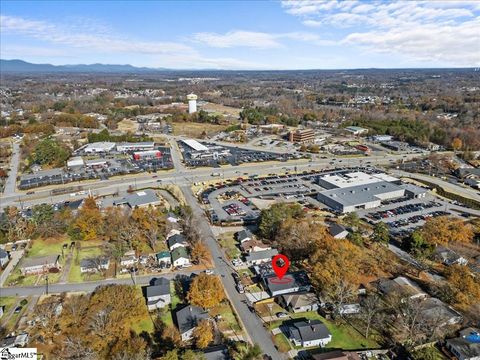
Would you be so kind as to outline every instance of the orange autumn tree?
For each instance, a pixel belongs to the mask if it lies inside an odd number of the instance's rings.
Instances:
[[[221,281],[218,276],[210,275],[203,273],[195,277],[191,282],[189,291],[187,295],[187,298],[190,303],[194,305],[199,306],[205,309],[211,308],[217,305],[225,299],[225,295]]]
[[[193,331],[193,338],[195,339],[195,343],[198,348],[202,349],[208,347],[208,345],[212,342],[214,337],[212,325],[210,321],[205,319],[200,321],[197,326]]]
[[[72,238],[79,240],[93,240],[97,238],[102,233],[103,227],[103,218],[101,213],[95,202],[94,197],[87,197],[84,202],[82,208],[80,209],[76,218],[71,225],[69,232]]]
[[[428,243],[432,245],[440,245],[444,246],[450,243],[455,242],[467,243],[472,241],[474,234],[472,226],[464,222],[462,219],[444,216],[433,218],[427,220],[421,231],[423,239]]]
[[[313,252],[308,261],[307,268],[309,272],[312,283],[318,291],[322,292],[329,295],[333,295],[338,289],[339,284],[345,284],[352,287],[359,285],[359,270],[363,256],[363,254],[359,247],[348,241],[344,240],[338,241],[323,231],[313,247]]]

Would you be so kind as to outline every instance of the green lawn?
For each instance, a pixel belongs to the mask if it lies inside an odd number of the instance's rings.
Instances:
[[[307,312],[305,313],[289,314],[292,319],[306,318],[304,319],[318,320],[322,321],[328,329],[332,335],[332,340],[326,347],[327,350],[333,348],[346,350],[366,348],[375,348],[380,347],[378,343],[372,339],[366,339],[351,326],[340,321],[336,324],[335,322],[327,320],[315,312]],[[280,326],[284,321],[276,321],[269,324],[269,328],[273,329]]]
[[[237,246],[237,242],[234,238],[234,232],[226,232],[228,233],[224,233],[219,236],[218,241],[222,248],[224,248],[227,255],[229,259],[231,259],[239,257],[241,253],[238,247]]]
[[[274,341],[275,344],[280,352],[285,353],[291,350],[290,342],[289,341],[283,333],[279,333],[281,334],[278,334],[273,337]]]
[[[214,308],[210,310],[209,314],[213,317],[220,315],[222,320],[219,320],[219,324],[220,330],[226,331],[230,331],[232,330],[236,332],[241,331],[241,329],[239,325],[231,307],[227,300]]]
[[[72,256],[72,262],[70,271],[68,275],[68,282],[81,282],[85,280],[97,280],[102,279],[102,274],[98,273],[89,274],[85,275],[80,272],[80,261],[87,258],[94,257],[98,256],[102,254],[102,249],[99,247],[92,247],[94,248],[83,249],[79,249],[77,257],[77,250],[74,250]]]
[[[153,333],[154,331],[154,325],[152,320],[150,316],[148,315],[138,320],[133,324],[132,323],[131,329],[138,334],[141,334],[142,332]]]
[[[6,286],[30,286],[34,285],[38,277],[38,275],[30,275],[24,276],[21,272],[19,267],[17,266],[10,274],[5,282]]]
[[[11,308],[13,306],[14,306],[17,300],[17,298],[15,297],[0,297],[0,307],[4,307],[4,316],[6,316],[6,315]]]
[[[30,249],[28,249],[28,257],[34,257],[39,256],[52,255],[56,254],[61,255],[62,251],[63,244],[68,244],[71,242],[67,239],[58,239],[57,241],[50,239],[46,241],[42,239],[37,239],[32,241],[32,245]],[[65,249],[65,255],[69,250]]]
[[[414,359],[417,360],[427,359],[440,360],[446,360],[447,358],[443,354],[437,347],[433,346],[428,346],[412,353]]]

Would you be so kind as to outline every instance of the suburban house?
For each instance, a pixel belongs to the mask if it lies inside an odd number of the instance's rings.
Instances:
[[[179,267],[190,266],[191,264],[190,258],[187,251],[185,247],[178,247],[171,252],[172,265],[175,267]]]
[[[391,295],[397,294],[403,298],[416,299],[426,298],[428,295],[421,290],[418,285],[413,282],[407,278],[401,276],[394,279],[380,279],[377,283],[377,287],[380,292],[386,296]]]
[[[134,265],[137,261],[137,259],[135,255],[129,255],[125,254],[125,256],[120,259],[120,266],[125,267],[130,267]]]
[[[170,211],[167,215],[167,221],[171,223],[178,223],[179,219],[179,217],[178,216],[171,212]]]
[[[183,233],[178,229],[172,228],[174,229],[171,229],[168,233],[166,237],[167,239],[174,235]]]
[[[284,308],[295,313],[313,311],[317,311],[319,306],[317,296],[313,293],[305,293],[301,294],[293,294],[283,295],[278,298],[278,303]]]
[[[193,331],[201,320],[211,320],[208,312],[197,306],[189,305],[173,313],[174,317],[182,339],[182,341],[187,341],[191,339],[193,334]]]
[[[245,241],[240,244],[240,247],[243,253],[248,253],[261,251],[273,249],[268,245],[260,241],[255,239]]]
[[[270,262],[274,256],[278,254],[278,251],[275,249],[272,249],[268,250],[260,251],[256,252],[252,252],[245,256],[245,259],[248,265],[256,265],[267,262]]]
[[[469,261],[452,250],[449,249],[442,246],[439,246],[435,249],[433,254],[436,260],[441,261],[444,265],[449,266],[457,264],[460,265],[466,265]]]
[[[180,247],[184,247],[184,248],[188,246],[188,243],[184,235],[180,234],[174,234],[167,239],[168,246],[170,250],[171,251],[172,251]]]
[[[0,267],[3,268],[6,266],[9,261],[9,255],[5,250],[0,248]]]
[[[170,282],[168,279],[161,277],[163,278],[155,278],[151,280],[151,285],[146,287],[145,292],[147,300],[147,306],[149,311],[150,311],[168,306],[171,302],[170,287]]]
[[[328,230],[331,235],[336,239],[345,239],[348,235],[349,233],[345,227],[339,224],[335,223],[334,223],[330,225]]]
[[[0,343],[0,347],[2,348],[23,347],[27,345],[29,340],[29,338],[28,334],[24,333],[16,336],[10,336],[3,339]],[[4,355],[3,352],[0,355]],[[7,355],[10,352],[6,352]]]
[[[476,360],[480,359],[480,329],[471,327],[470,328],[466,328],[460,331],[458,337],[445,340],[445,347],[459,360]]]
[[[308,320],[306,321],[298,321],[294,323],[288,327],[288,332],[289,338],[295,346],[310,347],[314,347],[319,346],[323,347],[327,344],[332,340],[332,336],[328,329],[321,321],[317,320]]]
[[[227,346],[223,345],[218,345],[207,348],[203,350],[203,354],[206,360],[229,360],[231,359],[229,355]]]
[[[426,323],[432,324],[438,327],[442,327],[446,326],[460,323],[463,319],[460,313],[459,313],[449,306],[444,303],[440,300],[436,298],[426,298],[428,299],[421,300],[419,317]]]
[[[51,269],[59,267],[59,255],[48,255],[46,256],[27,258],[24,259],[20,268],[23,275],[39,274],[47,272]]]
[[[108,269],[110,265],[110,261],[108,258],[104,257],[99,257],[101,258],[90,258],[82,259],[80,263],[80,269],[81,273],[94,273],[101,270],[108,270]]]
[[[161,267],[163,263],[163,266],[168,268],[171,267],[172,263],[171,262],[171,256],[169,251],[163,251],[158,253],[157,252],[156,257],[157,262]]]
[[[236,239],[241,243],[248,241],[253,239],[253,235],[247,228],[236,233]]]
[[[277,296],[291,293],[304,292],[309,292],[311,288],[311,284],[305,271],[298,271],[296,272],[292,272],[285,275],[280,279],[274,274],[267,275],[262,279],[265,288],[268,293],[273,297]]]
[[[360,356],[355,352],[347,352],[340,350],[336,350],[334,351],[330,351],[326,353],[322,353],[312,354],[310,355],[313,360],[361,360]]]

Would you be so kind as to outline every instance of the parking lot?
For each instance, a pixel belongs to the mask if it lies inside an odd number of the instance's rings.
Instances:
[[[92,159],[85,161],[86,166],[78,166],[67,169],[61,168],[41,171],[31,174],[27,174],[20,177],[19,189],[24,190],[42,186],[64,184],[77,181],[96,179],[105,180],[113,176],[144,172],[153,172],[164,169],[169,169],[173,168],[173,163],[169,147],[158,147],[162,155],[160,158],[155,158],[135,160],[128,156],[116,157],[109,155],[108,158]]]
[[[288,160],[302,158],[302,155],[298,154],[279,154],[270,152],[245,149],[232,146],[226,146],[205,142],[199,143],[209,149],[207,150],[196,151],[187,145],[182,141],[178,141],[178,145],[182,152],[184,162],[186,166],[193,167],[199,167],[203,166],[210,167],[217,167],[228,164],[234,166],[245,163],[273,161],[286,161]]]

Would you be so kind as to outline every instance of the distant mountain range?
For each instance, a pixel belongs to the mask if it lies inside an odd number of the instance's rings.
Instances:
[[[40,73],[63,72],[89,73],[93,72],[112,73],[140,73],[164,71],[168,71],[168,69],[160,68],[135,67],[131,65],[123,65],[101,64],[98,63],[94,64],[63,65],[41,64],[35,64],[20,60],[17,59],[9,60],[0,59],[0,72]]]

